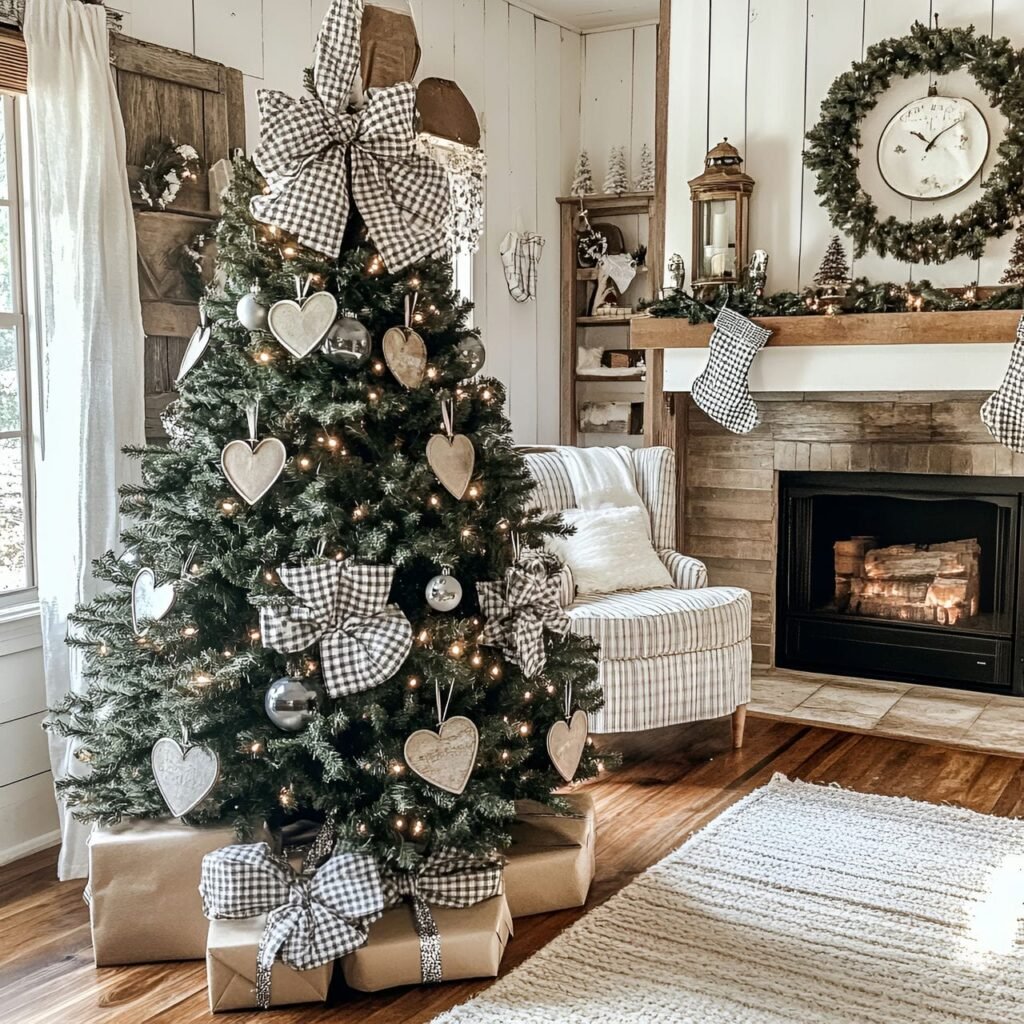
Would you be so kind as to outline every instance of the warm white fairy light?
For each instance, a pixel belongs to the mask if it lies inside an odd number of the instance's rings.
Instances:
[[[182,636],[188,638],[194,637],[198,632],[198,628],[193,625],[188,625],[182,628],[181,633]]]
[[[193,678],[193,684],[199,687],[203,687],[207,686],[213,682],[213,677],[204,672],[198,672]]]

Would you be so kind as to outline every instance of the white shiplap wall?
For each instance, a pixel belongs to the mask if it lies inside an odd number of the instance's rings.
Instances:
[[[486,236],[474,263],[473,281],[476,316],[488,353],[486,371],[502,379],[509,388],[509,413],[519,443],[554,442],[558,440],[558,211],[553,197],[568,190],[580,137],[581,36],[502,0],[411,0],[423,54],[417,77],[453,78],[465,92],[480,117],[489,164]],[[250,150],[259,138],[255,94],[260,87],[277,88],[297,95],[328,0],[154,0],[115,0],[114,6],[125,9],[125,33],[237,67],[245,74],[247,134]],[[547,241],[536,302],[517,304],[508,295],[497,249],[504,234],[517,227],[538,231]]]

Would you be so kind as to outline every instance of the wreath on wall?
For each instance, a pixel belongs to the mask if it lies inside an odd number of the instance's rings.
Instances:
[[[908,36],[885,40],[868,48],[866,59],[835,79],[823,103],[819,122],[806,135],[805,165],[818,175],[816,190],[833,224],[852,237],[856,257],[873,248],[881,256],[890,254],[905,262],[944,263],[961,254],[979,259],[989,237],[999,237],[1013,229],[1016,218],[1024,211],[1024,51],[1015,50],[1008,39],[974,35],[974,28],[931,28],[916,21]],[[891,217],[879,221],[877,206],[858,181],[861,120],[873,109],[895,74],[907,78],[917,74],[946,74],[966,67],[994,106],[1008,119],[1005,138],[997,148],[999,160],[984,180],[980,198],[951,220],[939,215],[912,222]]]

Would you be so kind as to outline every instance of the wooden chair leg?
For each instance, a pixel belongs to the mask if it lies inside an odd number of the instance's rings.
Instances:
[[[739,749],[743,746],[747,704],[737,706],[732,715],[732,740],[734,749]]]

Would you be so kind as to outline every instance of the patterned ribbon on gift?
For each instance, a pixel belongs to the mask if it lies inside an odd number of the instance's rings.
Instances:
[[[319,640],[321,670],[327,691],[335,698],[369,689],[387,680],[402,665],[412,646],[412,626],[399,607],[387,603],[394,574],[392,566],[366,565],[348,559],[341,563],[327,560],[300,567],[283,567],[277,571],[284,585],[298,597],[300,603],[281,607],[263,607],[260,616],[263,645],[288,654],[301,652]]]
[[[370,236],[391,273],[417,260],[438,255],[444,250],[450,195],[447,172],[416,146],[414,128],[416,90],[410,82],[369,91],[364,108],[348,110],[352,89],[360,64],[360,36],[364,0],[333,0],[319,32],[313,76],[315,94],[297,100],[277,90],[258,90],[261,141],[252,158],[266,178],[270,192],[251,199],[252,216],[295,235],[301,243],[330,257],[339,254],[352,202],[363,217]]]
[[[407,902],[412,909],[414,926],[419,940],[422,983],[440,983],[443,979],[440,938],[430,905],[458,908],[468,907],[502,893],[502,867],[501,859],[478,859],[448,849],[429,856],[415,871],[387,871],[382,878],[385,905],[391,907]]]
[[[329,857],[316,870],[312,867],[324,849],[321,837],[307,856],[303,872],[296,873],[285,859],[275,857],[266,843],[227,846],[204,856],[200,886],[205,915],[211,919],[241,919],[267,913],[267,921],[258,949],[256,987],[257,1007],[266,1010],[270,1006],[272,966],[277,958],[299,971],[314,968],[349,954],[366,942],[369,924],[381,916],[384,908],[384,896],[377,867],[371,856],[342,852]],[[333,845],[333,829],[328,830]]]
[[[494,582],[477,583],[477,587],[481,608],[487,619],[482,635],[481,643],[500,647],[514,664],[518,664],[527,678],[534,678],[545,669],[546,659],[543,637],[545,629],[562,638],[569,632],[570,622],[559,601],[560,580],[558,576],[549,576],[547,564],[542,557],[523,557],[507,570],[504,583]]]

